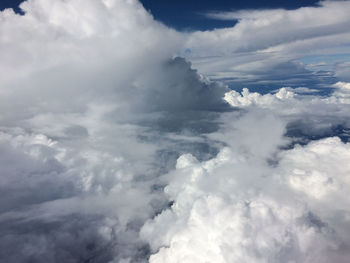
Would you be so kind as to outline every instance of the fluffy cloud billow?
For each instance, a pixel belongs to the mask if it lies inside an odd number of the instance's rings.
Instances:
[[[343,76],[328,85],[329,93],[320,95],[319,86],[293,88],[282,85],[271,93],[231,90],[222,82],[211,79],[217,73],[203,75],[195,69],[200,59],[195,53],[186,59],[177,56],[189,43],[199,50],[224,50],[225,40],[218,38],[213,42],[200,40],[207,34],[211,36],[218,32],[178,32],[155,21],[139,2],[119,0],[29,0],[21,4],[24,15],[15,14],[10,8],[0,12],[0,261],[11,262],[346,262],[350,255],[349,166],[350,148],[348,143],[350,124],[348,115],[350,102],[349,84]],[[252,26],[251,20],[261,20],[268,10],[255,13],[238,13],[242,22],[233,31]],[[291,11],[275,10],[270,12],[286,12],[291,21],[300,15],[300,21],[311,20],[314,8]],[[349,2],[325,2],[315,11],[340,10]],[[282,71],[292,68],[298,73],[307,75],[311,72],[281,60],[286,66]],[[256,76],[264,73],[242,63],[243,72]],[[335,20],[323,22],[337,25],[347,20],[341,11]],[[337,74],[344,76],[346,62],[338,65]],[[254,50],[246,53],[253,61],[258,58]],[[346,34],[347,28],[341,27],[335,34]]]
[[[259,140],[266,140],[264,144],[273,145],[276,152],[279,144],[274,137],[268,137],[267,130],[261,129],[260,125],[278,125],[278,119],[263,118],[252,123],[251,116],[245,116],[238,123],[236,129],[231,130],[232,146],[222,149],[216,157],[205,162],[200,162],[191,155],[183,155],[177,160],[176,170],[166,175],[165,179],[168,183],[165,192],[174,203],[170,208],[145,224],[140,232],[152,245],[154,253],[149,262],[286,262],[345,262],[349,256],[348,223],[349,214],[347,192],[349,181],[349,167],[348,163],[349,143],[345,144],[337,137],[329,138],[313,142],[303,147],[298,145],[293,149],[278,153],[274,162],[267,165],[272,152],[266,151],[256,154],[257,148],[264,146]],[[243,128],[238,125],[243,123],[250,124],[249,140],[241,140]],[[283,129],[273,135],[283,138]],[[339,202],[339,206],[333,204]]]

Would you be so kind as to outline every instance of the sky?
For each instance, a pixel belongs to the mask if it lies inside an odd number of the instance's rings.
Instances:
[[[246,9],[263,9],[276,8],[295,9],[304,6],[314,6],[318,1],[311,0],[303,1],[255,1],[222,1],[224,0],[216,1],[201,1],[200,5],[195,0],[186,1],[182,0],[178,1],[172,0],[168,1],[154,0],[144,0],[141,1],[145,8],[151,12],[155,19],[161,21],[167,25],[175,28],[178,30],[186,30],[190,31],[197,30],[210,30],[216,28],[220,28],[233,26],[236,21],[210,20],[206,19],[203,14],[209,11],[228,11]]]
[[[209,11],[227,11],[245,9],[258,9],[277,8],[294,9],[307,6],[315,6],[319,2],[314,0],[292,1],[283,0],[273,1],[233,1],[223,0],[212,2],[214,1],[201,1],[200,6],[197,1],[191,0],[187,1],[181,0],[176,1],[174,0],[163,1],[159,0],[142,0],[141,2],[147,11],[148,10],[153,15],[156,20],[160,21],[168,26],[182,31],[205,30],[210,30],[216,28],[220,28],[233,26],[237,21],[209,20],[202,15]],[[11,8],[15,9],[16,12],[21,12],[18,6],[23,0],[3,0],[0,4],[0,9]]]
[[[15,7],[15,2],[1,1],[0,21],[0,262],[69,262],[115,263],[230,262],[269,263],[294,262],[347,263],[350,256],[350,77],[350,1],[297,2],[238,2],[212,1],[197,3],[189,1],[85,0],[29,0],[21,3],[21,13],[3,7]]]

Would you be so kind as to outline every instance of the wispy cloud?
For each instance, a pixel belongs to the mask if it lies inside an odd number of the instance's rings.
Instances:
[[[350,53],[349,46],[350,32],[349,25],[350,21],[348,16],[350,6],[348,1],[321,1],[317,7],[305,7],[294,10],[275,9],[271,10],[248,10],[229,12],[206,13],[207,18],[224,19],[240,19],[234,27],[202,32],[196,32],[190,35],[185,47],[191,49],[191,54],[185,54],[203,73],[210,74],[217,79],[237,79],[243,82],[246,78],[256,81],[262,78],[255,73],[264,71],[266,77],[271,70],[287,63],[294,63],[305,56],[327,54]],[[280,79],[285,79],[285,76],[280,76]]]

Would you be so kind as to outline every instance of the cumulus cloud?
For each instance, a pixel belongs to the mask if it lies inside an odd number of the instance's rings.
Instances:
[[[341,141],[339,137],[332,137],[318,140],[312,135],[327,137],[332,126],[344,125],[345,131],[349,124],[347,94],[347,83],[338,82],[333,93],[328,97],[323,97],[294,93],[286,88],[282,88],[274,94],[250,93],[247,89],[243,90],[242,95],[235,91],[226,92],[225,98],[231,105],[246,111],[222,114],[221,128],[208,136],[224,145],[216,157],[200,163],[192,154],[182,155],[177,161],[175,170],[164,176],[163,180],[167,182],[164,192],[173,203],[171,207],[146,223],[141,230],[142,237],[150,242],[153,253],[149,262],[230,262],[234,261],[251,262],[280,262],[284,261],[321,262],[346,262],[349,256],[348,223],[349,214],[347,193],[349,144]],[[306,141],[300,141],[304,146],[299,145],[289,146],[293,135],[300,140],[302,136],[294,131],[298,129],[303,130],[308,137]],[[347,141],[349,136],[344,136],[342,141]],[[335,200],[342,200],[334,207]]]
[[[234,107],[250,109],[259,108],[267,110],[271,110],[288,121],[287,128],[287,136],[294,137],[298,140],[307,141],[318,138],[327,137],[336,134],[346,141],[348,139],[347,130],[350,124],[348,116],[349,106],[349,93],[347,87],[348,83],[342,82],[338,82],[332,86],[334,89],[329,96],[321,96],[313,93],[298,92],[298,89],[282,88],[273,93],[263,94],[256,92],[251,92],[247,89],[243,89],[241,93],[233,90],[225,94],[225,100]]]
[[[267,47],[276,48],[286,42],[295,45],[289,38],[279,42],[272,36],[257,35],[257,44],[244,47],[246,32],[254,34],[259,27],[264,32],[271,29],[266,25],[255,26],[268,15],[277,19],[279,11],[295,24],[313,21],[304,33],[309,40],[324,36],[320,33],[325,27],[330,30],[346,21],[347,6],[342,2],[325,2],[319,7],[292,11],[274,10],[243,14],[237,27],[221,31],[185,33],[177,32],[154,20],[138,1],[110,0],[67,1],[59,0],[29,0],[20,5],[25,15],[19,15],[8,9],[0,13],[0,138],[0,260],[7,262],[202,262],[283,262],[288,261],[315,262],[346,262],[349,244],[348,229],[349,206],[346,194],[349,146],[346,142],[349,136],[349,88],[347,82],[332,82],[332,94],[321,96],[306,84],[296,89],[285,87],[271,93],[230,90],[224,83],[209,80],[216,74],[214,68],[199,71],[213,74],[202,75],[197,72],[200,52],[232,52],[224,46],[234,38],[221,36],[242,33],[242,42],[235,42],[234,52],[248,51],[237,58],[240,63],[235,66],[248,78],[266,74],[271,84],[288,71],[301,80],[313,74],[299,62],[287,60],[282,56],[284,48],[266,64]],[[332,9],[338,15],[324,21],[311,19],[309,12],[323,13]],[[194,56],[188,60],[176,56],[189,42],[194,48]],[[336,32],[340,44],[344,42],[345,27],[339,27]],[[217,59],[218,66],[229,65],[233,61]],[[320,27],[316,36],[311,32],[315,27]],[[216,41],[205,41],[217,34]],[[291,32],[299,36],[300,30]]]
[[[222,149],[216,157],[205,162],[200,162],[191,155],[183,155],[177,160],[176,170],[165,176],[169,183],[164,191],[174,203],[171,207],[143,226],[141,233],[150,243],[154,253],[149,262],[230,262],[234,261],[247,262],[282,262],[287,261],[316,262],[346,262],[348,257],[348,218],[349,214],[347,193],[349,165],[348,166],[349,144],[345,144],[335,137],[313,142],[306,146],[285,151],[278,155],[278,163],[270,166],[266,160],[272,153],[268,151],[253,155],[262,144],[262,136],[265,144],[269,145],[277,151],[276,137],[282,138],[284,129],[269,137],[269,130],[261,130],[261,123],[268,125],[278,124],[278,119],[271,121],[265,117],[256,122],[248,121],[251,117],[247,115],[237,123],[236,129],[231,129],[231,138],[235,139],[230,146]],[[249,128],[249,140],[242,140],[242,121],[257,125]],[[335,200],[340,200],[339,205],[333,206]]]
[[[20,4],[25,14],[21,16],[10,10],[1,11],[1,40],[0,65],[3,73],[0,78],[1,92],[1,138],[0,156],[1,172],[1,250],[0,257],[2,261],[21,262],[32,260],[39,262],[108,262],[146,262],[149,254],[148,244],[138,238],[138,232],[143,222],[166,207],[168,202],[162,191],[163,185],[157,178],[174,163],[180,152],[187,150],[202,158],[216,151],[203,139],[190,139],[200,132],[215,128],[216,111],[221,111],[229,106],[222,98],[227,89],[221,84],[212,83],[199,74],[183,58],[172,58],[183,36],[153,20],[138,1],[49,1],[32,0]],[[195,121],[203,115],[201,123]]]

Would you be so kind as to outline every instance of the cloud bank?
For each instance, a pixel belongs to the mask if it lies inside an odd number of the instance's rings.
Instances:
[[[211,19],[238,20],[237,25],[230,28],[216,29],[211,31],[195,32],[191,34],[186,44],[191,53],[183,54],[193,61],[195,67],[212,78],[226,81],[234,86],[241,85],[248,87],[267,86],[276,83],[275,88],[285,85],[291,86],[315,85],[322,87],[324,83],[331,84],[335,80],[331,78],[336,71],[338,77],[344,77],[343,81],[347,81],[341,65],[345,62],[342,57],[349,54],[349,16],[350,6],[348,1],[322,1],[315,7],[305,7],[294,10],[275,9],[271,10],[245,10],[229,12],[208,12],[205,16]],[[307,66],[313,63],[312,56],[316,56],[324,56],[323,62],[328,66],[320,69]]]
[[[323,2],[318,8],[304,8],[293,11],[275,10],[228,14],[241,20],[234,28],[207,32],[182,33],[166,27],[152,18],[139,2],[119,0],[45,0],[30,0],[20,4],[25,15],[19,15],[8,9],[0,13],[0,224],[0,261],[9,262],[303,262],[346,262],[349,257],[349,154],[349,83],[343,78],[347,63],[337,63],[338,79],[327,86],[330,92],[321,95],[317,85],[292,87],[282,85],[269,93],[230,89],[222,82],[212,81],[218,73],[211,62],[220,67],[235,64],[249,81],[265,75],[274,87],[277,77],[291,72],[301,80],[311,76],[318,81],[321,77],[291,59],[303,38],[302,54],[316,38],[336,40],[339,45],[346,43],[348,2]],[[276,23],[295,25],[296,30],[281,35],[281,42],[270,32]],[[233,51],[243,56],[209,59],[201,57],[202,52],[208,55],[220,52],[227,54]],[[176,56],[189,45],[193,53],[187,59]],[[319,19],[326,11],[335,13],[327,19]],[[309,24],[305,31],[300,31],[300,24]],[[289,58],[284,57],[288,50],[294,50]],[[330,42],[323,45],[330,51]],[[267,15],[271,19],[262,24]],[[261,35],[254,34],[259,28]]]

